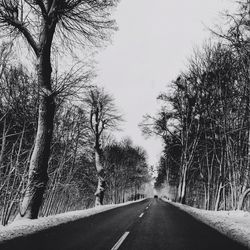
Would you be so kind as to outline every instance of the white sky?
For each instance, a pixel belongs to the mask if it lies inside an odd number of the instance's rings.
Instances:
[[[156,164],[159,159],[162,148],[161,142],[158,138],[145,139],[142,135],[138,125],[142,120],[142,116],[147,113],[151,114],[155,114],[160,107],[160,103],[157,104],[156,98],[160,92],[165,90],[168,83],[175,79],[179,72],[184,69],[187,57],[191,55],[193,48],[203,43],[204,39],[210,36],[209,32],[205,26],[212,27],[221,20],[219,13],[227,9],[233,9],[233,0],[181,0],[177,1],[171,0],[121,0],[115,15],[119,29],[114,35],[112,44],[97,56],[98,66],[98,75],[97,82],[104,86],[116,98],[116,103],[125,116],[126,121],[123,125],[123,131],[116,134],[118,138],[125,136],[131,137],[135,143],[144,147],[149,155],[149,164]]]

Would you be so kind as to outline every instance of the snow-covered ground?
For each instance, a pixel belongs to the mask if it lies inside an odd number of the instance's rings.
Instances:
[[[220,232],[237,241],[241,243],[250,249],[250,213],[243,211],[209,211],[195,208],[177,203],[171,202],[163,198],[163,200],[171,204],[188,213],[199,220],[212,227]]]
[[[7,226],[0,226],[0,241],[8,240],[13,238],[22,236],[44,230],[48,228],[80,219],[99,213],[112,209],[123,206],[133,203],[138,202],[143,200],[136,201],[132,201],[120,204],[110,205],[106,205],[84,210],[74,211],[69,212],[46,217],[42,217],[35,220],[20,220],[13,223]]]

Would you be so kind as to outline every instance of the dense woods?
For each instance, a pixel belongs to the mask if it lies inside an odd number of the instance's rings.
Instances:
[[[83,94],[83,101],[72,103],[66,100],[58,105],[54,123],[54,136],[52,141],[48,172],[49,179],[40,213],[41,217],[66,211],[93,207],[95,203],[95,194],[98,183],[98,175],[96,169],[95,145],[96,143],[90,119],[92,115],[89,101]],[[1,136],[0,152],[1,174],[0,185],[1,191],[0,196],[1,222],[4,226],[17,214],[20,200],[23,196],[27,185],[29,163],[33,148],[37,122],[36,117],[38,110],[38,93],[33,87],[36,83],[35,78],[20,66],[9,65],[5,68],[1,82],[1,118],[0,122]],[[117,142],[109,138],[110,130],[106,132],[100,139],[100,144],[102,151],[102,158],[103,172],[106,182],[105,187],[104,204],[117,203],[137,199],[145,193],[143,187],[150,179],[148,172],[146,152],[142,149],[134,145],[130,139]],[[113,117],[110,112],[105,113],[109,119],[120,118],[119,111],[113,108]],[[103,89],[87,87],[86,96],[90,93],[98,91],[103,94]],[[112,120],[110,124],[114,130],[117,126]],[[110,95],[105,94],[109,101],[113,100]]]
[[[109,16],[116,5],[116,1],[60,1],[19,1],[15,0],[7,1],[2,0],[0,4],[0,26],[1,30],[0,61],[0,212],[1,225],[5,225],[13,220],[22,218],[31,219],[72,210],[88,208],[97,205],[122,202],[136,199],[143,196],[144,184],[149,181],[146,154],[142,148],[136,146],[128,139],[118,142],[111,138],[112,131],[118,129],[122,118],[116,105],[114,98],[103,89],[93,85],[91,81],[95,73],[85,60],[75,58],[74,49],[78,51],[79,47],[88,50],[93,50],[110,40],[111,31],[116,29],[115,21]],[[27,55],[28,62],[22,62],[22,58],[17,58],[19,48]],[[70,67],[62,67],[60,60],[65,56],[68,60]]]
[[[146,185],[152,181],[147,163],[147,154],[143,148],[134,144],[130,138],[114,139],[113,132],[122,128],[123,118],[115,102],[115,98],[103,88],[93,83],[93,79],[96,73],[89,61],[83,57],[85,52],[92,52],[106,44],[117,26],[111,15],[118,1],[92,0],[50,0],[46,1],[12,0],[0,0],[0,176],[0,224],[5,225],[14,220],[29,219],[107,204],[119,203],[144,197]],[[161,195],[178,202],[209,210],[250,209],[250,129],[250,2],[240,3],[237,14],[225,14],[226,25],[222,29],[212,30],[213,37],[200,48],[195,50],[189,59],[188,65],[158,98],[161,105],[158,113],[145,115],[140,125],[142,132],[148,136],[157,136],[161,138],[164,146],[157,168],[155,188]],[[18,58],[19,52],[25,55],[25,60]],[[82,49],[84,54],[77,56]],[[63,65],[65,58],[68,64]]]
[[[157,98],[161,101],[161,110],[155,115],[146,115],[140,126],[146,135],[156,135],[161,137],[164,145],[164,149],[158,165],[158,175],[156,179],[155,187],[164,195],[171,199],[197,207],[214,210],[225,209],[249,209],[250,201],[247,196],[250,192],[250,112],[249,108],[250,88],[250,71],[249,20],[249,3],[240,3],[238,14],[226,15],[227,27],[213,33],[216,39],[205,43],[202,48],[195,50],[188,63],[188,67],[172,82],[170,87]]]
[[[116,1],[83,1],[77,0],[73,1],[69,0],[60,1],[56,0],[40,1],[24,1],[12,0],[8,1],[2,0],[0,3],[0,20],[1,34],[5,37],[10,36],[16,44],[17,38],[21,37],[26,47],[34,53],[29,57],[33,61],[37,83],[37,87],[39,91],[38,119],[34,146],[29,163],[29,168],[28,181],[20,207],[17,219],[25,218],[34,219],[38,217],[39,210],[41,206],[48,179],[48,165],[51,152],[51,145],[53,138],[54,120],[56,113],[58,92],[53,83],[59,83],[53,79],[55,66],[52,59],[57,57],[60,51],[72,51],[77,45],[83,47],[87,45],[96,46],[104,41],[109,39],[110,30],[115,28],[114,21],[110,17],[111,9],[116,5]],[[75,83],[69,80],[68,87],[72,87],[70,83]],[[26,49],[22,49],[24,53]],[[84,80],[80,83],[84,84]]]

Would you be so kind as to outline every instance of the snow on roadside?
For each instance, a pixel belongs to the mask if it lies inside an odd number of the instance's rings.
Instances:
[[[163,199],[165,201],[171,204],[188,213],[192,216],[217,230],[230,238],[235,240],[235,241],[239,242],[250,249],[250,213],[243,211],[209,211],[195,208],[185,205],[173,202]]]
[[[0,226],[0,242],[3,241],[12,239],[16,237],[20,237],[40,231],[62,224],[74,221],[109,210],[134,203],[142,201],[143,199],[136,201],[132,201],[124,203],[111,205],[105,205],[88,209],[68,212],[60,214],[50,216],[46,217],[41,217],[35,220],[20,220],[13,223],[7,226]]]

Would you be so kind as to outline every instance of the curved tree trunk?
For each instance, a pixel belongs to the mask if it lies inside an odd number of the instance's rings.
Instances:
[[[50,155],[50,149],[53,133],[53,124],[55,112],[55,97],[51,87],[51,75],[52,71],[51,62],[51,47],[55,26],[50,31],[46,25],[41,35],[40,42],[40,47],[39,54],[37,54],[37,73],[40,98],[39,107],[38,123],[34,149],[30,160],[28,180],[27,185],[22,202],[20,206],[19,213],[16,218],[17,219],[23,218],[32,219],[36,219],[38,216],[39,210],[42,204],[43,196],[48,180],[48,176],[47,172],[48,166],[48,162]]]
[[[244,201],[247,196],[250,192],[250,188],[249,188],[245,190],[240,197],[238,204],[237,210],[242,210],[244,203]]]
[[[35,140],[35,146],[32,155],[29,168],[29,172],[28,181],[23,200],[21,204],[19,214],[16,218],[25,218],[34,219],[38,217],[38,213],[42,202],[44,192],[47,184],[48,178],[47,172],[48,166],[48,161],[50,154],[50,146],[52,138],[53,128],[53,121],[55,110],[55,105],[54,101],[53,96],[43,96],[40,101],[39,114],[38,124],[38,128]]]

